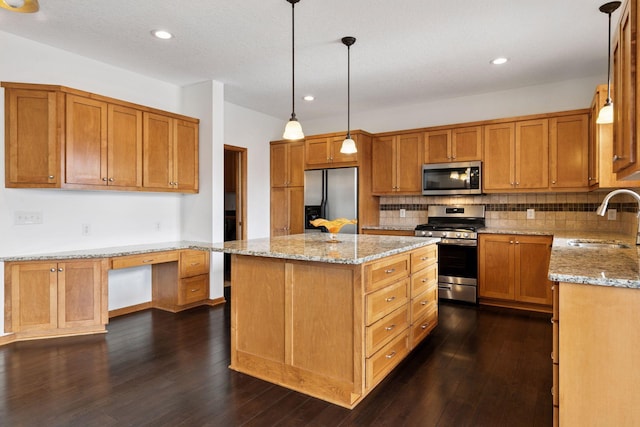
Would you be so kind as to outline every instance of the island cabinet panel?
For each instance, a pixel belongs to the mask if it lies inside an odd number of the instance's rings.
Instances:
[[[555,386],[559,386],[559,426],[640,426],[640,407],[637,402],[640,391],[640,370],[637,365],[637,356],[640,352],[640,334],[636,331],[640,321],[640,289],[568,283],[561,282],[559,286],[558,311],[559,323],[559,378]]]
[[[437,251],[423,248],[360,264],[343,264],[271,258],[232,254],[231,345],[231,368],[348,408],[354,408],[437,324],[437,272],[431,273],[437,258]],[[426,289],[411,300],[412,274],[420,274],[429,270]],[[411,259],[420,269],[412,273]],[[427,255],[432,256],[428,263],[421,259]],[[412,324],[412,311],[416,322]]]

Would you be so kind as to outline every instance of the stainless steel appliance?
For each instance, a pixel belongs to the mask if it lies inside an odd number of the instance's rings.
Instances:
[[[311,170],[305,171],[305,180],[304,184],[305,190],[304,198],[305,202],[305,232],[320,231],[308,222],[318,217],[330,220],[338,218],[357,219],[358,213],[358,171],[357,167],[345,168]],[[344,225],[340,232],[353,234],[357,233],[357,225]]]
[[[485,206],[481,205],[457,206],[430,206],[428,208],[428,223],[416,226],[415,235],[421,237],[440,237],[442,241],[438,245],[438,288],[439,298],[477,303],[478,256],[477,247],[477,230],[485,226]]]
[[[422,195],[459,195],[482,194],[482,164],[479,160],[472,162],[443,163],[437,164],[424,164],[422,168]]]

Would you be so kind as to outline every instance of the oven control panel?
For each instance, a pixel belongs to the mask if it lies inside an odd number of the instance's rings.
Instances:
[[[457,231],[439,231],[419,230],[415,230],[415,236],[420,237],[435,237],[453,239],[477,239],[477,232]]]

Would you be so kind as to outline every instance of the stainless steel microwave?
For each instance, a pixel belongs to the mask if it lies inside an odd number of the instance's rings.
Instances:
[[[482,163],[479,161],[463,162],[431,164],[424,164],[422,168],[422,195],[467,195],[482,194]]]

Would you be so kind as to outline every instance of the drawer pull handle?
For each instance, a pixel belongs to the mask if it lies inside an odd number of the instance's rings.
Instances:
[[[391,302],[395,300],[397,298],[394,296],[392,296],[385,299],[386,302]]]
[[[429,325],[429,322],[428,322],[424,324],[423,324],[420,326],[422,330],[426,329]]]
[[[191,289],[192,294],[193,293],[198,291],[198,289]]]
[[[386,275],[387,274],[390,274],[394,272],[395,272],[395,268],[390,268],[392,269],[385,270]]]
[[[428,260],[430,258],[427,256],[423,257],[422,256],[421,260],[424,261]]]
[[[424,306],[428,304],[428,301],[422,301],[421,300],[420,305]]]
[[[392,351],[391,353],[386,355],[385,357],[388,359],[389,359],[393,358],[396,354],[396,351]]]
[[[196,266],[201,264],[197,262],[198,263],[191,263],[191,266]]]
[[[424,278],[420,281],[423,283],[425,283],[429,281],[429,280],[428,278]]]
[[[146,259],[148,260],[144,260],[141,262],[145,263],[149,263],[154,261],[154,259]]]
[[[397,326],[394,324],[391,325],[386,327],[385,328],[386,331],[390,331],[394,329]]]

